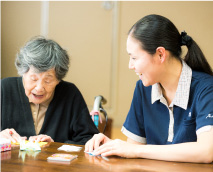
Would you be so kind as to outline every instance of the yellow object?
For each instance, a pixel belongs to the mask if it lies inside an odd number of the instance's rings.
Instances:
[[[39,142],[39,145],[40,147],[48,143],[49,142]],[[13,145],[20,145],[20,143],[18,142],[14,142],[16,143],[12,142],[10,143]],[[29,142],[28,140],[25,140],[25,144]]]

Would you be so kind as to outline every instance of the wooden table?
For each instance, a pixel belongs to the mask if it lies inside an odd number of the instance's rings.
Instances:
[[[43,147],[40,152],[27,151],[29,152],[19,150],[19,146],[13,146],[11,151],[3,152],[1,154],[1,172],[20,172],[18,171],[26,172],[38,172],[63,171],[94,172],[103,172],[107,171],[124,172],[136,171],[155,172],[213,172],[213,164],[205,164],[185,163],[169,162],[152,160],[144,159],[128,159],[116,157],[108,157],[108,161],[99,156],[95,157],[84,153],[84,145],[83,148],[80,152],[69,152],[69,154],[73,154],[78,155],[78,158],[70,162],[70,164],[63,163],[57,162],[48,162],[46,158],[55,153],[66,153],[68,152],[56,150],[65,143],[56,143],[50,143]]]

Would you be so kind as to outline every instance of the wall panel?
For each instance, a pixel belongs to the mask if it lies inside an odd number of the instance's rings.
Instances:
[[[213,14],[213,2],[209,1],[204,2],[198,1],[194,2],[190,1],[186,2],[182,1],[165,1],[161,2],[153,1],[119,1],[115,7],[117,11],[117,16],[114,14],[113,10],[105,10],[102,6],[102,1],[49,1],[48,22],[48,26],[47,30],[48,36],[56,41],[67,50],[71,58],[71,63],[70,70],[65,80],[75,83],[82,93],[91,111],[95,95],[101,94],[107,98],[108,102],[105,106],[113,120],[114,126],[121,127],[127,115],[131,102],[136,82],[138,78],[135,74],[135,72],[128,69],[128,64],[129,58],[126,49],[127,32],[134,23],[142,17],[148,14],[159,14],[171,19],[180,31],[184,30],[197,41],[213,68],[212,48],[213,30],[213,24],[212,20]],[[15,54],[24,43],[34,36],[41,34],[41,13],[42,1],[35,2],[19,1],[10,2],[3,1],[1,5],[1,78],[18,75],[14,65]],[[114,32],[112,23],[116,21],[114,17],[117,17],[116,27],[119,32]],[[117,33],[118,40],[113,39],[113,33]]]

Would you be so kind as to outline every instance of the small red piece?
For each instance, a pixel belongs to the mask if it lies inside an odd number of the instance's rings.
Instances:
[[[11,132],[10,130],[9,133],[12,137],[13,133],[12,130]]]

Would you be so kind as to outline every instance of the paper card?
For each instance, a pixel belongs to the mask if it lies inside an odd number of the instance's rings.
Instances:
[[[95,155],[94,152],[89,152],[83,151],[86,153],[92,156],[101,156],[104,160],[109,161],[109,159],[103,156],[99,155]]]
[[[55,153],[57,154],[54,154],[47,158],[47,160],[54,161],[67,161],[65,162],[69,161],[68,162],[73,160],[74,159],[78,157],[77,155],[67,154]]]
[[[71,152],[78,152],[83,148],[81,147],[68,145],[63,145],[56,150],[59,150]]]
[[[83,151],[86,153],[92,156],[96,156],[93,152],[89,152]],[[100,156],[100,155],[99,154],[99,156]]]

